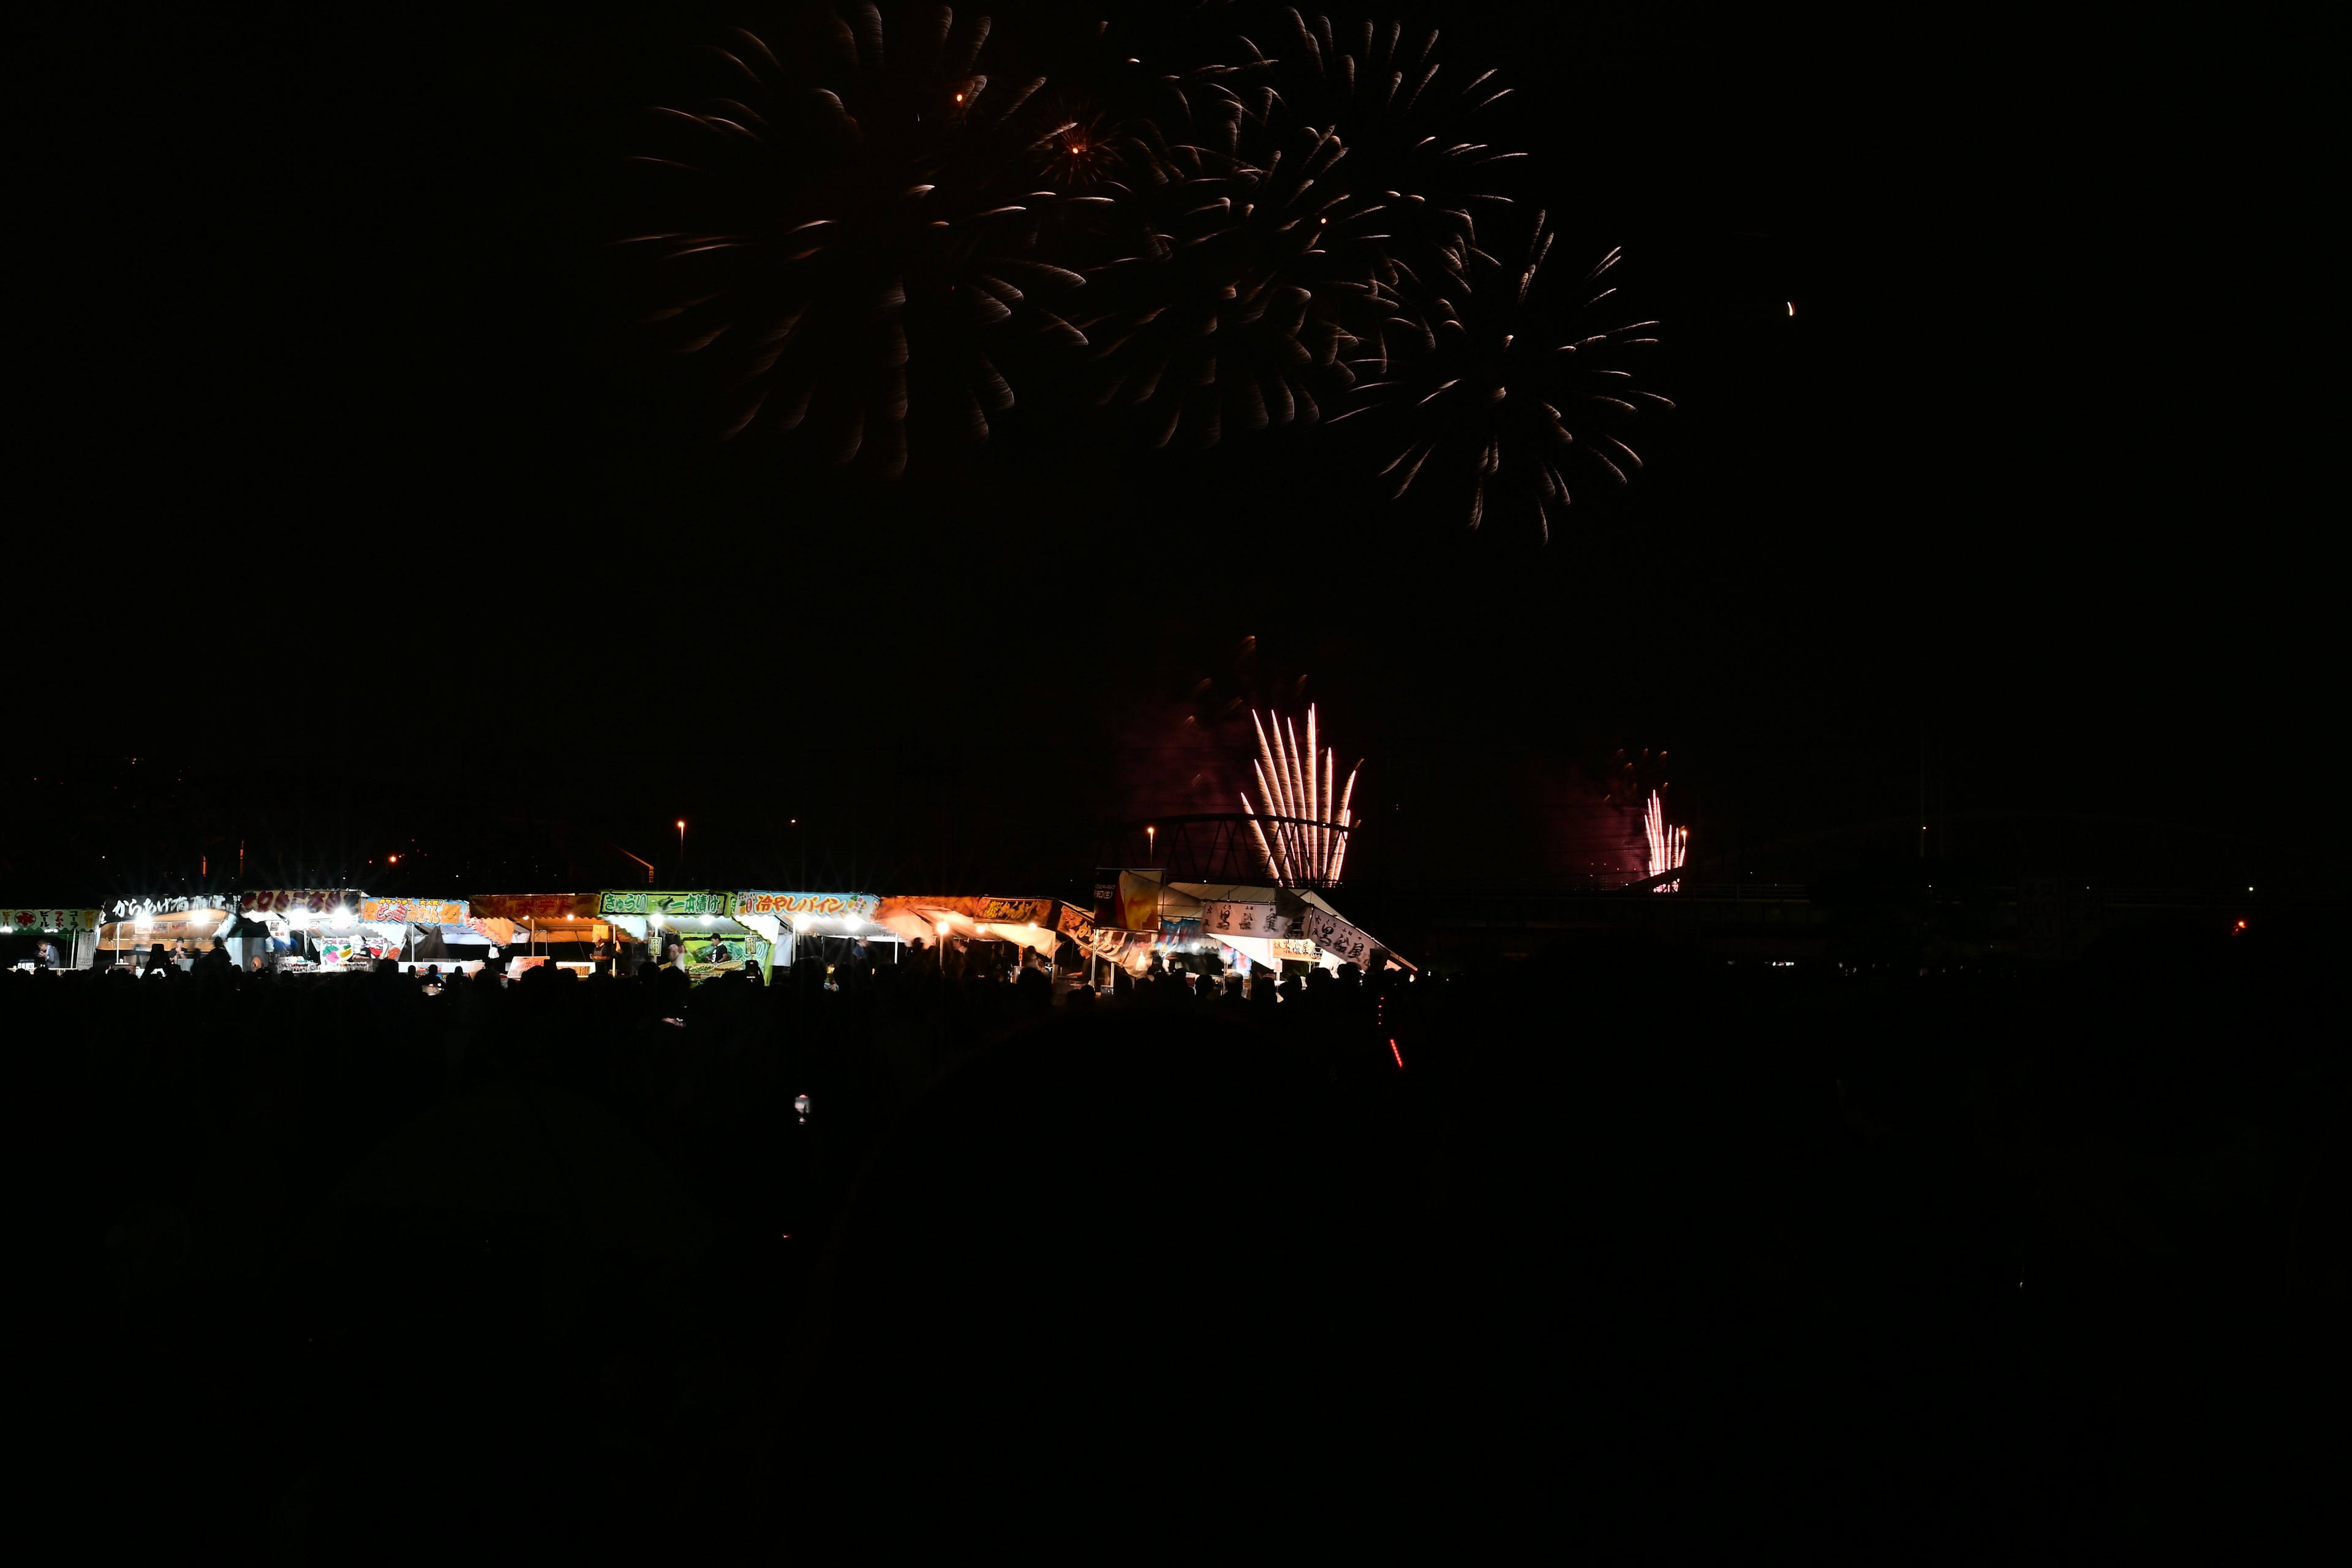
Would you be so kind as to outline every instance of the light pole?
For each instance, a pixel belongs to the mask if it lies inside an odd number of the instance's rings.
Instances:
[[[677,819],[676,823],[680,848],[680,863],[681,878],[683,873],[686,822],[682,819]]]
[[[938,942],[940,964],[940,973],[943,978],[946,973],[947,936],[950,928],[948,921],[941,919],[936,922],[935,930]]]

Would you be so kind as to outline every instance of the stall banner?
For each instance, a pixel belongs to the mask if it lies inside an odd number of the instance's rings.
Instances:
[[[1132,931],[1156,931],[1159,921],[1159,912],[1164,890],[1160,881],[1122,871],[1118,879],[1118,896],[1113,908],[1120,928]]]
[[[613,890],[604,892],[597,899],[595,912],[606,915],[724,915],[729,894],[716,891],[677,891]]]
[[[212,894],[140,899],[119,899],[106,906],[105,918],[109,923],[160,915],[185,914],[198,912],[226,912],[229,902],[227,894]]]
[[[1097,954],[1114,963],[1137,967],[1145,962],[1159,938],[1159,932],[1097,928],[1094,933],[1092,948]]]
[[[1054,928],[1060,933],[1069,937],[1083,946],[1090,943],[1096,925],[1090,911],[1081,907],[1065,902],[1061,905]]]
[[[824,918],[850,918],[872,921],[881,901],[877,895],[849,893],[809,893],[748,890],[730,894],[727,912],[736,919],[745,915],[775,916],[804,915]]]
[[[982,921],[1017,924],[1045,924],[1050,919],[1053,900],[1045,899],[1023,899],[983,897],[974,918]]]
[[[1211,935],[1288,936],[1297,930],[1297,917],[1280,911],[1275,903],[1240,900],[1213,900],[1203,906],[1202,929]]]
[[[100,910],[47,909],[25,910],[17,909],[5,911],[10,932],[72,932],[96,930],[101,922]]]
[[[468,904],[463,900],[414,900],[373,899],[362,900],[358,917],[364,922],[397,924],[463,925],[468,918]]]
[[[596,894],[552,893],[523,895],[472,895],[465,901],[473,915],[512,921],[564,921],[591,918],[599,912],[602,899]]]
[[[1345,962],[1369,968],[1371,953],[1381,946],[1374,939],[1334,914],[1310,907],[1307,912],[1306,935],[1317,945]]]
[[[316,942],[320,967],[336,967],[346,963],[352,958],[355,944],[350,937],[322,937]]]
[[[1322,952],[1314,942],[1302,938],[1276,938],[1270,943],[1270,952],[1276,959],[1293,959],[1313,962],[1322,957]]]
[[[364,901],[364,895],[351,889],[289,889],[249,890],[238,895],[238,913],[248,915],[284,914],[299,907],[319,914],[349,903]]]
[[[407,929],[404,924],[387,929],[371,929],[363,927],[358,939],[370,957],[381,960],[398,960],[403,956],[407,945]]]

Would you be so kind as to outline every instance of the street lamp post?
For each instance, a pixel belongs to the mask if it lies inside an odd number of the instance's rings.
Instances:
[[[677,819],[676,823],[680,848],[680,873],[683,877],[685,836],[686,825],[684,819]]]

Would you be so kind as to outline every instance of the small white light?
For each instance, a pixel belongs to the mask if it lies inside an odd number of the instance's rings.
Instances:
[[[706,927],[709,927],[715,925],[715,917],[706,914],[701,917],[701,924]]]

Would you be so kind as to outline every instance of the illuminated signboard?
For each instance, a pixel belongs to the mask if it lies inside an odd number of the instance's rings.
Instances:
[[[881,900],[876,895],[849,893],[815,893],[750,890],[732,893],[728,912],[733,915],[796,916],[872,921]]]
[[[95,910],[48,909],[11,909],[4,911],[10,932],[69,932],[95,930],[100,924],[100,910]]]
[[[364,922],[446,925],[464,925],[468,920],[468,906],[465,900],[363,900],[359,908],[359,918]]]
[[[299,908],[313,913],[324,913],[349,903],[362,901],[363,895],[354,890],[320,889],[251,889],[239,894],[236,907],[240,913],[251,915],[284,914]]]
[[[598,912],[606,915],[719,915],[727,913],[728,893],[714,891],[614,891],[603,892],[597,905]]]
[[[137,919],[142,916],[185,914],[200,911],[226,910],[230,900],[227,894],[217,894],[142,899],[122,899],[112,901],[106,907],[105,919],[110,922]]]

